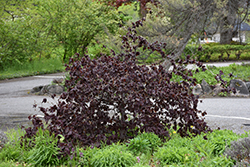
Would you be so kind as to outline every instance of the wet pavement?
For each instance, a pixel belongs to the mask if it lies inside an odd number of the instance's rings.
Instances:
[[[4,134],[8,129],[13,128],[17,128],[21,126],[27,127],[31,125],[31,121],[29,121],[28,116],[32,114],[36,114],[42,116],[42,114],[37,107],[37,109],[33,108],[33,105],[36,104],[39,106],[48,107],[51,105],[56,103],[56,100],[54,100],[48,96],[41,96],[35,95],[30,93],[33,87],[42,85],[42,86],[46,85],[51,84],[54,78],[60,78],[64,77],[64,73],[58,73],[54,74],[43,75],[19,78],[7,80],[1,80],[0,83],[0,141],[3,138]],[[51,103],[43,104],[41,103],[44,98],[47,98]]]

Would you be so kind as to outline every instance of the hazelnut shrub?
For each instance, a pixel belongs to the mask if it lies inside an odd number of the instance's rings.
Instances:
[[[60,140],[61,136],[65,139],[58,144],[64,153],[70,153],[70,148],[76,144],[86,145],[100,145],[101,142],[108,144],[119,141],[124,141],[133,138],[141,132],[153,132],[163,139],[169,137],[169,128],[173,128],[183,137],[192,135],[195,136],[201,133],[211,131],[204,120],[206,113],[197,109],[198,97],[190,92],[190,87],[196,85],[196,79],[192,77],[192,71],[185,68],[188,63],[196,64],[200,69],[205,70],[205,66],[201,63],[191,59],[188,55],[185,60],[171,61],[171,56],[165,54],[164,49],[167,44],[155,42],[150,44],[145,38],[137,35],[136,28],[143,25],[143,21],[141,20],[134,23],[128,29],[128,33],[122,37],[123,48],[124,52],[117,54],[111,50],[112,56],[108,56],[104,55],[97,59],[92,59],[87,55],[81,56],[78,54],[68,62],[66,69],[69,73],[69,78],[65,82],[67,91],[60,96],[57,104],[47,108],[40,107],[41,112],[43,112],[45,121],[50,132],[55,134]],[[167,58],[172,62],[173,70],[165,70],[163,66],[154,64],[149,66],[137,64],[137,57],[144,50],[148,50],[152,53],[156,53],[161,54],[163,58]],[[43,127],[41,120],[35,116],[29,116],[33,121],[33,127],[27,128],[25,137],[30,137],[35,134],[38,127]],[[177,75],[182,78],[181,82],[174,82],[172,79],[173,75]],[[196,72],[200,72],[197,68]],[[47,101],[45,98],[43,102]],[[215,77],[220,78],[220,76]]]

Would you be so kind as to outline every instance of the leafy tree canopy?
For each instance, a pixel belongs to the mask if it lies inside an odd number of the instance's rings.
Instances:
[[[0,8],[0,22],[1,26],[0,31],[1,38],[0,39],[0,64],[4,65],[6,62],[10,63],[17,62],[21,63],[24,61],[32,60],[34,58],[45,56],[50,56],[51,53],[56,50],[63,50],[64,53],[60,52],[64,60],[71,56],[78,51],[82,56],[85,52],[87,47],[94,39],[97,34],[101,35],[105,29],[111,33],[115,32],[121,22],[122,17],[114,7],[107,6],[103,3],[89,0],[47,0],[47,1],[31,0],[27,1],[15,0],[10,1],[1,1],[2,6]]]

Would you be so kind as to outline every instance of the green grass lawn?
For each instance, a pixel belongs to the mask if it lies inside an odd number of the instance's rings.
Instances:
[[[227,67],[222,67],[208,66],[207,70],[204,72],[200,72],[196,74],[194,72],[194,78],[196,78],[199,84],[204,78],[209,85],[215,85],[217,82],[215,78],[214,77],[215,75],[220,73],[220,70],[223,71],[222,79],[228,82],[228,86],[231,79],[240,79],[246,82],[250,81],[250,64],[236,65],[238,64],[232,64]],[[232,77],[229,77],[230,72],[232,75]]]
[[[55,58],[52,58],[48,59],[36,60],[32,62],[21,63],[17,63],[10,65],[6,65],[0,72],[0,80],[15,78],[28,76],[45,74],[52,73],[54,73],[64,71],[65,68],[64,65],[60,59]]]

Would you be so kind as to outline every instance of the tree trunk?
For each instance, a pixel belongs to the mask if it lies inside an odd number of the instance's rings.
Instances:
[[[64,50],[63,62],[66,62],[67,52],[68,52],[66,48]]]
[[[146,18],[147,10],[146,11],[146,6],[147,0],[142,0],[140,1],[140,5],[139,14],[140,18]]]
[[[232,40],[233,36],[233,29],[232,27],[231,29],[232,25],[230,25],[225,21],[227,20],[223,20],[221,23],[220,30],[220,44],[230,44]]]
[[[236,25],[237,15],[237,11],[239,7],[239,1],[233,0],[229,0],[226,7],[227,9],[227,13],[223,15],[220,24],[220,44],[230,44],[232,40],[233,36],[233,34],[234,26]]]
[[[220,44],[230,44],[232,40],[232,36],[233,38],[232,33],[232,29],[229,29],[223,32],[221,32],[220,37]]]
[[[192,24],[186,25],[189,27],[186,29],[186,33],[182,40],[179,41],[179,43],[178,47],[174,49],[173,54],[173,55],[172,59],[175,60],[179,59],[183,52],[185,48],[188,43],[188,42],[191,38],[192,34],[196,31],[195,30],[199,23],[200,17],[198,16],[196,16],[196,22],[195,20]],[[161,65],[163,66],[164,70],[168,71],[171,66],[171,60],[170,60],[166,58],[162,64]]]

